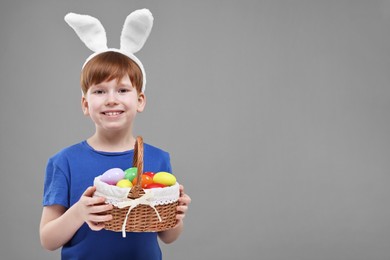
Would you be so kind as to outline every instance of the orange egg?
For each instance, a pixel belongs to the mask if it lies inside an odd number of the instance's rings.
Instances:
[[[152,184],[153,182],[153,178],[148,175],[142,174],[141,177],[141,187],[145,189],[148,184]],[[133,182],[132,182],[134,186],[135,186],[137,182],[137,178],[138,177],[134,178]]]

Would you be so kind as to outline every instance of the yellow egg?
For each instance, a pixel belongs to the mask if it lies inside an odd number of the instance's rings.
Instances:
[[[133,187],[133,186],[132,182],[127,179],[121,179],[123,180],[119,180],[116,185],[117,186],[123,188],[129,188]]]
[[[166,172],[159,172],[154,175],[153,180],[154,183],[159,183],[167,186],[171,186],[175,184],[176,182],[176,178],[173,174]]]

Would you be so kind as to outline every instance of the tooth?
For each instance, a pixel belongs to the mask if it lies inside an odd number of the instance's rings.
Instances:
[[[106,112],[105,114],[109,116],[115,116],[120,114],[120,112]]]

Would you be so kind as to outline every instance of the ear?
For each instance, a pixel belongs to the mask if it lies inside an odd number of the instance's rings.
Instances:
[[[140,50],[143,46],[147,39],[151,31],[153,24],[153,17],[151,13],[148,9],[141,9],[135,11],[128,15],[126,19],[122,30],[120,44],[120,49],[127,53],[131,53],[133,54]]]
[[[65,16],[65,20],[69,26],[73,28],[76,33],[79,37],[89,49],[95,52],[101,51],[107,49],[107,42],[106,33],[102,25],[99,20],[91,16],[87,15],[82,15],[73,13],[69,13]]]
[[[144,109],[146,104],[146,97],[144,93],[140,93],[138,96],[137,112],[141,113],[141,111],[142,113]]]
[[[83,113],[85,116],[89,116],[89,111],[88,102],[84,94],[83,93],[81,100],[81,105]]]

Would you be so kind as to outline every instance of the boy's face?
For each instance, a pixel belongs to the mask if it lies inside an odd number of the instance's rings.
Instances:
[[[82,106],[84,114],[90,116],[93,122],[95,123],[97,130],[125,130],[132,129],[134,119],[137,113],[143,111],[145,104],[145,97],[143,93],[137,93],[137,90],[133,87],[128,74],[120,80],[115,79],[90,86],[86,94],[82,98]]]

